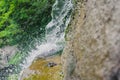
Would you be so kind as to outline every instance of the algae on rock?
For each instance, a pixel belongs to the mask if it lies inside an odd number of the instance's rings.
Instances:
[[[22,77],[21,75],[21,80],[62,80],[63,76],[62,71],[61,56],[57,55],[53,56],[51,56],[46,58],[40,59],[35,60],[28,69],[24,70]],[[53,63],[56,65],[50,66],[49,66],[49,63]]]

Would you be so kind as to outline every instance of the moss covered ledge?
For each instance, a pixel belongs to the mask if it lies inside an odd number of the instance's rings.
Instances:
[[[38,59],[32,63],[32,64],[28,69],[24,70],[23,75],[21,79],[22,80],[62,80],[63,77],[62,70],[61,57],[58,55],[54,55],[56,56],[53,56],[41,59]]]

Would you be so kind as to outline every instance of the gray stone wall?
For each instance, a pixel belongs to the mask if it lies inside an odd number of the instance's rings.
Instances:
[[[66,35],[66,46],[64,50],[62,60],[63,58],[64,67],[63,65],[64,75],[65,75],[64,80],[120,80],[120,0],[76,0],[75,8],[71,22],[68,27],[69,32]]]

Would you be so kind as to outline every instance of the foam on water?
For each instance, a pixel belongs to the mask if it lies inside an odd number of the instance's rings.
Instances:
[[[40,45],[37,45],[35,50],[31,50],[33,51],[29,52],[29,56],[25,58],[27,59],[24,61],[23,62],[23,63],[19,65],[21,65],[23,70],[26,68],[28,68],[32,63],[36,57],[41,56],[45,56],[53,54],[63,49],[64,47],[64,41],[65,43],[64,36],[64,31],[70,20],[71,11],[73,7],[72,0],[56,0],[56,1],[52,8],[52,14],[51,12],[52,19],[48,24],[46,27],[46,42],[44,42]],[[21,71],[21,75],[22,73],[24,71]]]

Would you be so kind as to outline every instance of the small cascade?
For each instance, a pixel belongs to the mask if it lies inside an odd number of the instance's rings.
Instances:
[[[45,41],[41,42],[41,44],[36,46],[36,48],[27,53],[29,54],[26,55],[22,55],[26,57],[25,58],[19,65],[16,65],[20,67],[20,71],[19,80],[21,80],[21,75],[24,73],[21,73],[25,70],[24,69],[28,68],[37,57],[44,57],[48,56],[53,55],[58,52],[62,50],[63,50],[65,43],[64,37],[65,33],[64,34],[66,26],[68,26],[68,23],[69,25],[72,9],[73,7],[72,0],[56,0],[56,1],[53,6],[52,9],[52,14],[51,12],[52,19],[48,24],[46,27],[46,34]],[[16,69],[13,68],[13,69],[10,70],[17,70],[17,67]]]
[[[73,7],[72,1],[70,0],[56,0],[56,1],[52,8],[52,14],[51,12],[52,18],[52,19],[48,24],[46,27],[46,41],[44,42],[40,45],[38,45],[36,46],[36,50],[33,50],[30,52],[28,57],[26,57],[25,62],[24,60],[23,64],[19,64],[24,68],[25,68],[29,67],[36,57],[41,56],[48,56],[53,54],[63,49],[64,47],[64,32],[65,28],[68,24],[70,20],[71,11]]]

